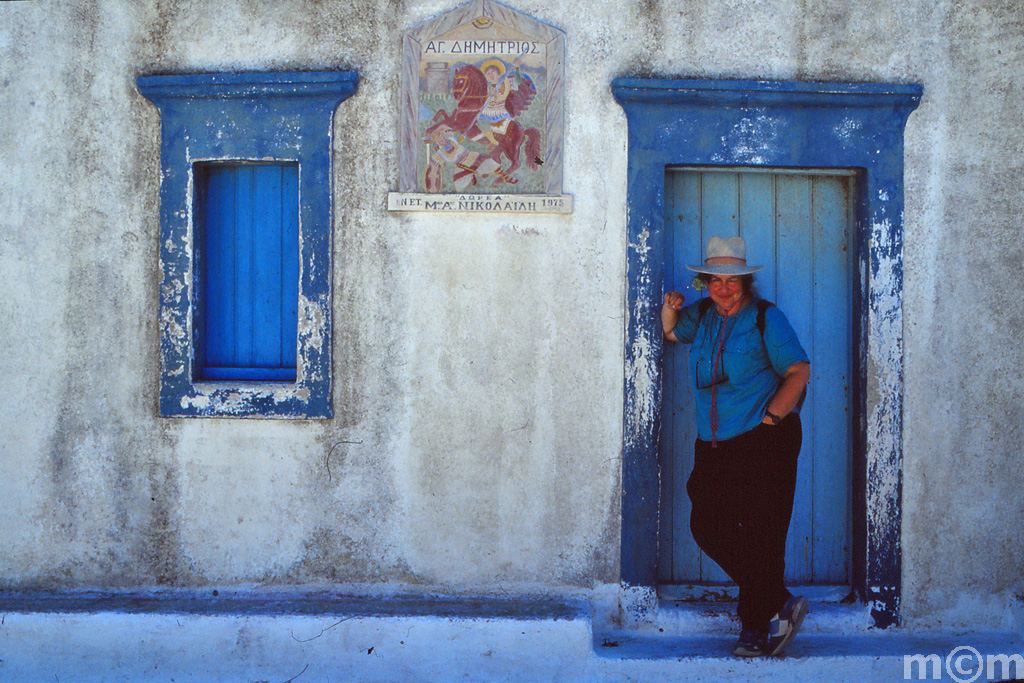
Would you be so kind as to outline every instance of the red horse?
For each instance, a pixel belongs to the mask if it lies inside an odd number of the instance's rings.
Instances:
[[[495,185],[505,181],[512,183],[519,182],[509,174],[520,167],[520,148],[525,140],[526,166],[531,170],[537,170],[540,162],[540,132],[535,128],[524,129],[514,118],[528,108],[537,93],[535,87],[529,78],[523,78],[505,100],[505,108],[512,117],[503,134],[494,135],[498,145],[491,145],[489,156],[500,165],[502,153],[511,161],[508,169],[500,169]],[[467,63],[456,70],[453,86],[456,107],[450,115],[443,108],[437,111],[425,133],[425,140],[429,142],[434,131],[444,124],[471,140],[488,142],[476,122],[488,98],[488,81],[479,67]]]

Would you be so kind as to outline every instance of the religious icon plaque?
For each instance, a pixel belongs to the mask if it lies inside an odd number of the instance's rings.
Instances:
[[[394,211],[571,213],[572,197],[562,194],[564,110],[564,32],[491,0],[475,0],[412,29],[405,34],[403,54],[399,192],[388,193],[388,209]]]

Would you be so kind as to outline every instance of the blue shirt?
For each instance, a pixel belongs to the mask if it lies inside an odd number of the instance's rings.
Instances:
[[[696,422],[699,439],[712,441],[712,385],[716,394],[717,428],[713,437],[718,440],[729,439],[752,429],[762,422],[767,405],[778,388],[781,378],[793,364],[810,360],[784,314],[774,304],[765,310],[765,327],[763,339],[756,325],[757,307],[755,298],[729,318],[721,316],[713,304],[699,320],[699,302],[684,307],[674,333],[679,342],[692,344],[689,357],[690,378],[695,384]],[[715,361],[720,339],[723,334],[721,357],[716,367]]]

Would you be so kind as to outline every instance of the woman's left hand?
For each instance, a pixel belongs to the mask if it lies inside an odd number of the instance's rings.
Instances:
[[[775,395],[770,402],[767,410],[782,419],[793,410],[810,378],[810,363],[806,361],[801,361],[790,366],[785,374]],[[766,415],[762,418],[762,424],[774,424],[773,420]]]

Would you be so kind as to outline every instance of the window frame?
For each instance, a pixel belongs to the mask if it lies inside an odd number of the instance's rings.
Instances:
[[[621,581],[642,611],[656,604],[659,486],[658,450],[662,339],[659,314],[663,285],[664,177],[667,166],[728,166],[859,169],[855,210],[856,234],[851,236],[855,268],[853,336],[858,360],[851,397],[853,410],[853,583],[860,599],[869,605],[877,627],[898,624],[901,585],[902,425],[903,388],[902,270],[903,246],[903,132],[909,115],[919,104],[923,89],[918,85],[619,78],[611,83],[612,94],[625,111],[628,127],[627,232],[628,245],[623,428]]]
[[[166,417],[219,417],[314,419],[333,418],[332,381],[332,122],[336,106],[356,92],[359,75],[350,71],[168,75],[140,76],[136,81],[139,91],[158,108],[161,118],[160,251],[159,327],[160,333],[160,415]],[[195,380],[196,249],[193,205],[196,163],[297,163],[299,168],[299,306],[296,382]]]

